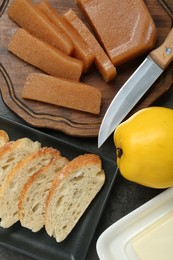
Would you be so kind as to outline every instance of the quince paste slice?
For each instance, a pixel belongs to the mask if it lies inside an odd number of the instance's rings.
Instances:
[[[143,0],[127,0],[123,1],[115,0],[77,0],[77,3],[88,20],[89,21],[99,40],[105,49],[110,58],[114,65],[119,65],[124,63],[149,51],[154,47],[157,37],[156,28],[152,18]]]

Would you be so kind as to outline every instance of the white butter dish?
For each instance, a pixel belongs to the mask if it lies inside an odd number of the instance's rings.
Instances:
[[[155,197],[146,203],[124,217],[112,225],[102,233],[98,239],[96,247],[98,256],[101,260],[151,260],[155,259],[159,260],[161,259],[172,260],[173,258],[173,188],[168,188],[170,189],[165,190]]]

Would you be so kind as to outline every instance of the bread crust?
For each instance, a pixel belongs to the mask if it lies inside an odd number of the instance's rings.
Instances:
[[[73,172],[78,168],[80,164],[80,167],[86,166],[87,164],[91,164],[91,163],[95,164],[99,164],[101,168],[101,162],[99,156],[91,154],[85,154],[85,158],[83,155],[80,155],[67,164],[59,173],[55,178],[53,182],[52,183],[50,191],[48,195],[46,203],[46,207],[48,207],[50,201],[56,188],[61,182],[62,181]]]
[[[8,142],[9,142],[9,137],[6,131],[2,130],[0,130],[0,147],[1,147]]]
[[[7,176],[5,181],[1,187],[0,194],[0,206],[1,210],[0,212],[1,224],[0,222],[1,227],[7,228],[9,227],[19,220],[18,209],[18,202],[20,195],[21,192],[24,185],[32,174],[38,170],[45,166],[53,159],[55,154],[57,154],[57,150],[50,147],[43,147],[38,151],[32,154],[27,156],[22,160],[11,170]],[[58,153],[60,154],[59,150]]]
[[[30,229],[34,232],[38,231],[44,226],[45,222],[44,218],[45,214],[46,202],[47,195],[49,191],[52,182],[55,177],[59,172],[61,168],[65,166],[66,163],[67,165],[68,159],[66,158],[61,156],[57,152],[57,156],[56,156],[52,159],[48,165],[36,172],[31,176],[25,184],[20,195],[18,207],[19,211],[19,218],[22,226],[26,227]]]
[[[15,141],[10,141],[0,148],[0,168],[3,155],[12,151],[16,154],[17,148],[22,149],[24,143],[29,150],[30,154],[26,155],[16,163],[8,173],[0,189],[0,226],[7,229],[19,220],[22,226],[29,228],[34,232],[39,231],[44,225],[49,236],[54,236],[57,242],[61,242],[67,237],[96,195],[102,187],[105,181],[105,174],[102,168],[101,158],[97,155],[93,154],[86,154],[80,155],[71,161],[61,155],[60,151],[51,147],[44,147],[40,148],[41,144],[38,142],[33,142],[27,138],[22,138]],[[34,146],[35,151],[30,149]],[[60,209],[59,207],[60,200]]]
[[[59,173],[54,180],[50,189],[49,194],[47,198],[46,205],[45,224],[45,228],[47,232],[50,236],[54,236],[57,242],[63,241],[68,235],[76,224],[77,222],[96,195],[99,192],[105,181],[105,175],[102,169],[101,160],[99,156],[92,154],[85,154],[77,157],[68,163]],[[85,186],[82,190],[83,195],[87,201],[83,202],[83,197],[77,197],[79,208],[81,208],[77,214],[72,215],[70,207],[74,206],[74,212],[76,209],[75,200],[71,201],[71,198],[68,198],[70,190],[73,193],[81,189],[80,185],[84,184]],[[64,201],[59,203],[64,206],[64,218],[59,216],[63,216],[58,212],[58,205],[56,201],[60,202],[62,197]],[[66,188],[68,190],[68,194],[64,193],[63,195],[63,184]],[[72,183],[75,179],[79,185],[74,187]],[[69,210],[65,212],[67,203]],[[82,179],[85,174],[86,174],[84,183]],[[90,193],[88,189],[88,185],[90,190],[93,190]],[[66,220],[69,216],[69,222]]]
[[[54,157],[57,152],[58,151],[50,147],[44,147],[39,150],[40,151],[33,153],[35,154],[31,154],[26,157],[17,164],[8,175],[7,177],[7,181],[9,184],[11,180],[18,171],[19,170],[25,165],[29,162],[35,159],[35,161],[38,157],[39,158],[44,155],[48,154],[52,156],[52,158]],[[60,154],[59,150],[58,153]]]
[[[27,138],[21,138],[15,141],[10,141],[5,144],[1,147],[0,148],[0,188],[2,185],[9,173],[19,162],[21,160],[26,156],[30,154],[39,150],[41,146],[42,145],[38,142],[34,142]]]

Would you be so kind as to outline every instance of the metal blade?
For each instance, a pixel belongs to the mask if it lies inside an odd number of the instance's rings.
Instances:
[[[103,119],[102,123],[100,127],[98,138],[98,147],[100,147],[115,129],[121,122],[130,111],[152,85],[161,74],[163,71],[151,58],[149,55],[144,61],[132,75],[119,91],[114,98],[111,103]]]

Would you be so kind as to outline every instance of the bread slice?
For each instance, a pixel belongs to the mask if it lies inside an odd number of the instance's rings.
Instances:
[[[46,166],[32,175],[28,180],[24,186],[20,196],[18,208],[19,210],[19,218],[22,226],[26,227],[30,229],[34,232],[38,231],[44,226],[45,222],[45,215],[46,201],[49,190],[52,182],[56,175],[60,170],[63,167],[67,164],[68,160],[67,158],[59,156],[56,157],[58,158],[55,158]]]
[[[7,133],[3,130],[0,130],[0,147],[1,147],[8,142],[9,142],[9,137]]]
[[[61,242],[66,238],[78,221],[88,206],[99,191],[103,185],[105,181],[105,175],[101,165],[101,160],[98,155],[90,154],[85,154],[77,157],[68,163],[60,172],[56,177],[53,182],[48,196],[46,204],[45,223],[45,228],[47,232],[50,236],[54,236],[57,242]]]
[[[19,162],[10,172],[7,176],[2,186],[1,185],[0,198],[0,217],[1,219],[0,226],[6,228],[10,227],[12,225],[19,220],[18,209],[18,203],[20,195],[21,192],[23,187],[31,175],[33,174],[40,169],[48,164],[57,154],[57,153],[60,154],[60,152],[52,148],[43,147],[37,152],[33,154],[29,155]]]
[[[27,138],[22,138],[15,141],[11,141],[7,143],[0,148],[0,188],[3,183],[6,177],[13,167],[18,164],[18,162],[28,155],[39,150],[41,146],[41,145],[38,141],[34,142],[31,140]]]

